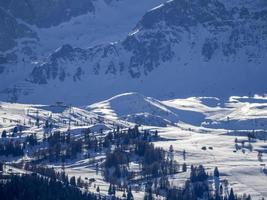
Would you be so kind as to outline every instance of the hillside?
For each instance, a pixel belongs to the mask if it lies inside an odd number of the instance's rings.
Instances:
[[[56,146],[52,153],[58,152],[57,148],[65,148],[64,144],[53,143],[58,133],[64,138],[68,134],[72,142],[67,146],[72,146],[75,142],[82,141],[88,131],[92,142],[98,139],[109,138],[111,133],[116,133],[116,129],[121,129],[125,138],[127,130],[133,130],[135,123],[139,124],[140,133],[153,133],[157,131],[160,139],[151,138],[154,145],[168,151],[171,144],[174,149],[173,155],[176,162],[181,163],[186,162],[188,166],[202,164],[210,174],[215,166],[219,167],[221,174],[220,181],[223,185],[226,178],[229,182],[228,188],[233,187],[237,194],[247,193],[252,195],[252,200],[267,196],[265,188],[266,176],[263,169],[266,162],[266,128],[267,111],[266,107],[267,101],[265,97],[232,97],[226,101],[217,98],[205,98],[193,97],[185,99],[176,99],[161,101],[135,93],[127,93],[118,95],[101,102],[90,105],[85,108],[71,107],[62,104],[52,105],[16,104],[0,102],[0,132],[7,131],[6,137],[0,137],[1,145],[22,142],[36,134],[38,144],[32,147],[30,142],[26,147],[24,156],[8,157],[0,156],[0,161],[8,159],[6,166],[7,173],[30,173],[30,169],[21,169],[17,167],[21,162],[34,160],[37,153],[43,152],[47,142],[51,145]],[[88,151],[84,149],[72,159],[68,158],[64,163],[64,170],[70,176],[80,177],[85,182],[89,182],[88,178],[94,178],[94,183],[88,186],[88,191],[95,192],[94,184],[100,186],[102,195],[107,195],[109,183],[105,178],[105,174],[99,173],[95,164],[101,168],[108,152],[113,152],[114,144],[109,151],[104,147],[95,150],[93,142],[87,147],[84,143],[82,148],[94,148]],[[182,185],[191,173],[180,171],[168,178],[175,185]],[[130,181],[135,199],[143,199],[145,189],[138,186],[135,181]],[[42,165],[52,167],[61,172],[63,164],[59,161],[46,161],[41,159]],[[139,172],[138,164],[132,160],[126,169]],[[256,137],[248,140],[248,133],[252,133]],[[119,197],[124,193],[118,190],[116,194]],[[263,152],[263,158],[257,157],[259,152]],[[18,132],[14,132],[14,127],[19,127]],[[145,185],[141,178],[139,184]],[[182,155],[184,150],[187,155]],[[141,116],[138,121],[137,115]],[[46,137],[50,139],[44,141]],[[213,179],[208,180],[213,183]],[[109,140],[110,143],[115,139]],[[90,156],[86,157],[88,152]],[[132,156],[130,160],[136,157]]]
[[[179,116],[169,110],[166,106],[159,101],[150,97],[146,97],[140,94],[136,93],[126,93],[114,97],[105,101],[94,104],[87,107],[88,110],[92,112],[100,115],[106,118],[116,119],[121,119],[138,124],[148,125],[155,126],[162,126],[173,125],[179,121]]]
[[[263,200],[267,198],[267,86],[265,77],[267,73],[267,0],[65,0],[0,0],[0,199],[13,200],[51,200],[60,199],[115,200]]]
[[[27,62],[17,67],[13,64],[9,70],[2,69],[2,77],[1,98],[5,100],[28,102],[35,102],[52,103],[58,100],[64,100],[68,103],[84,104],[101,100],[117,94],[132,91],[138,92],[161,99],[173,97],[207,96],[226,97],[234,95],[245,95],[264,94],[266,91],[264,75],[266,71],[266,25],[267,7],[263,1],[246,1],[239,5],[231,4],[224,1],[215,0],[199,1],[173,0],[149,10],[143,15],[138,15],[140,20],[135,22],[135,16],[123,31],[119,28],[114,33],[116,37],[104,39],[95,28],[94,30],[100,38],[88,43],[89,48],[84,48],[84,39],[77,43],[72,40],[60,40],[64,45],[48,40],[44,40],[60,46],[45,59],[38,59],[33,63]],[[95,19],[99,27],[104,27],[108,21],[100,17]],[[48,90],[52,92],[52,96],[41,95]],[[47,29],[51,34],[56,35],[56,29]],[[143,10],[156,3],[151,1]],[[70,89],[72,91],[71,95],[66,95]],[[117,8],[125,5],[121,2]],[[83,21],[83,18],[77,18],[78,21]],[[19,76],[15,71],[21,71]],[[140,9],[137,4],[136,10]],[[105,22],[100,24],[101,19]]]

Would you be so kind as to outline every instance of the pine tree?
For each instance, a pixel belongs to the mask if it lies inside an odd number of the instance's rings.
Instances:
[[[77,186],[81,188],[83,187],[83,182],[80,176],[79,176],[77,180]]]
[[[219,177],[220,175],[218,168],[219,167],[215,167],[214,171],[214,175],[215,177]]]
[[[151,188],[148,188],[144,198],[144,200],[153,200],[153,197]]]
[[[112,185],[110,183],[108,191],[108,195],[112,195]]]
[[[131,187],[129,187],[127,191],[127,200],[134,200],[131,190]]]
[[[100,193],[100,189],[98,185],[96,190],[99,194]]]
[[[186,160],[186,152],[187,151],[183,150],[183,160]]]
[[[18,132],[18,127],[16,127],[18,126],[14,127],[12,137],[14,137]]]
[[[126,197],[125,189],[122,196],[124,200]]]
[[[1,137],[4,138],[8,137],[7,136],[7,131],[5,130],[3,130]]]
[[[233,188],[231,188],[230,193],[228,200],[235,200],[236,199],[233,191]]]
[[[158,137],[158,131],[156,129],[155,133],[155,137]]]
[[[4,163],[0,162],[0,170],[2,173],[3,169],[3,164]]]
[[[115,197],[116,193],[116,189],[115,185],[113,185],[112,189],[112,193]]]
[[[76,186],[76,181],[75,176],[72,176],[70,179],[70,183],[72,186]]]
[[[182,166],[182,171],[185,172],[187,171],[187,166],[185,162]]]

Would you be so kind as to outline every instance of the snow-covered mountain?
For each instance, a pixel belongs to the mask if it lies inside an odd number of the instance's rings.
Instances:
[[[141,125],[161,127],[174,126],[179,126],[182,124],[188,124],[195,127],[203,127],[215,129],[234,129],[247,130],[251,129],[266,130],[267,112],[267,98],[258,96],[250,97],[243,97],[233,96],[228,99],[223,99],[208,97],[193,97],[182,99],[174,99],[162,101],[133,92],[121,94],[100,102],[95,103],[85,107],[86,112],[95,114],[95,116],[100,116],[108,120],[115,121],[119,120]]]
[[[71,41],[59,48],[44,60],[29,64],[21,64],[19,68],[15,68],[13,72],[4,68],[2,73],[3,79],[1,99],[16,100],[24,102],[38,102],[51,103],[57,100],[81,104],[103,99],[116,94],[131,91],[135,91],[158,98],[194,96],[215,96],[224,97],[234,95],[249,95],[257,93],[262,94],[267,92],[265,81],[267,54],[267,6],[265,1],[243,1],[239,4],[228,2],[230,1],[208,0],[203,1],[197,0],[173,0],[160,5],[149,10],[133,27],[127,36],[118,38],[113,37],[114,40],[105,39],[97,44],[93,42],[90,48],[86,48],[78,42]],[[156,1],[150,1],[151,8]],[[50,95],[45,95],[46,91],[50,91]],[[117,4],[127,6],[120,2]],[[17,71],[21,72],[18,77]]]
[[[127,93],[118,95],[107,100],[88,106],[87,109],[92,112],[101,116],[115,120],[121,119],[130,122],[137,124],[142,124],[154,126],[160,126],[175,125],[179,120],[179,116],[171,111],[163,104],[159,101],[150,97],[146,97],[140,94],[136,93]]]
[[[107,42],[117,40],[129,32],[132,28],[148,9],[163,1],[164,0],[149,0],[145,2],[135,2],[131,0],[79,0],[74,2],[66,0],[52,1],[48,1],[18,0],[10,1],[2,0],[0,4],[2,34],[0,41],[1,47],[0,52],[4,57],[9,53],[19,55],[27,61],[27,56],[34,60],[47,56],[54,50],[66,43],[84,48],[102,42]],[[16,36],[14,33],[22,25],[26,31],[35,33],[35,40],[22,30],[18,31]]]

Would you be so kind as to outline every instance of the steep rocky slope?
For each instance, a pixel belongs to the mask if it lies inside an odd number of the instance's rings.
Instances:
[[[265,79],[267,58],[266,54],[267,44],[267,5],[262,1],[243,1],[239,6],[225,1],[213,0],[194,0],[190,1],[184,0],[173,0],[160,5],[148,11],[138,22],[127,36],[116,42],[94,45],[89,48],[82,48],[67,44],[59,48],[47,58],[28,67],[33,69],[24,78],[24,83],[35,91],[27,93],[28,96],[22,95],[23,91],[16,90],[17,99],[24,101],[30,100],[35,101],[47,90],[53,91],[53,97],[42,97],[43,102],[48,102],[63,98],[67,101],[73,101],[84,104],[86,97],[90,102],[102,99],[115,94],[130,91],[136,91],[160,98],[164,98],[172,96],[217,96],[224,97],[232,95],[249,95],[257,93],[262,94],[266,92]],[[73,92],[66,96],[69,89]]]

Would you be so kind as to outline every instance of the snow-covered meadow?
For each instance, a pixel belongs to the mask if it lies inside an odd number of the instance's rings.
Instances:
[[[60,103],[53,105],[39,105],[15,104],[0,102],[0,132],[7,129],[8,135],[16,125],[20,124],[24,129],[14,139],[19,139],[31,133],[37,133],[38,138],[43,138],[43,126],[48,119],[56,124],[52,131],[64,131],[69,130],[71,134],[79,137],[82,130],[89,128],[97,134],[104,134],[118,125],[126,128],[138,124],[142,130],[157,130],[164,140],[155,142],[155,146],[162,147],[168,150],[171,144],[174,149],[174,157],[180,164],[187,163],[188,167],[192,164],[203,164],[210,174],[217,165],[221,174],[221,181],[228,179],[230,186],[238,193],[250,193],[255,200],[263,197],[267,198],[267,175],[263,171],[267,161],[266,156],[267,146],[265,142],[267,125],[267,98],[258,96],[250,97],[232,97],[226,100],[221,100],[216,98],[196,97],[161,101],[135,93],[126,93],[114,97],[105,101],[78,108]],[[109,185],[101,174],[92,163],[90,158],[81,157],[65,163],[65,171],[71,176],[82,177],[85,181],[92,178],[96,179],[89,186],[89,191],[95,191],[98,185],[102,194],[106,194]],[[171,183],[178,186],[184,183],[185,179],[189,177],[189,172],[171,176]],[[136,199],[142,199],[144,192],[144,186],[138,185],[138,191],[132,190]],[[49,163],[49,165],[61,170],[61,163]],[[105,157],[101,154],[96,154],[93,159],[101,160]],[[257,137],[248,141],[248,133],[253,133]],[[258,156],[260,150],[263,154],[260,160]],[[121,196],[123,192],[118,192],[117,196]],[[37,117],[40,121],[36,124]],[[138,167],[133,164],[132,168]],[[6,160],[5,156],[0,158]],[[18,162],[17,157],[13,159]],[[12,161],[11,157],[7,159]]]

